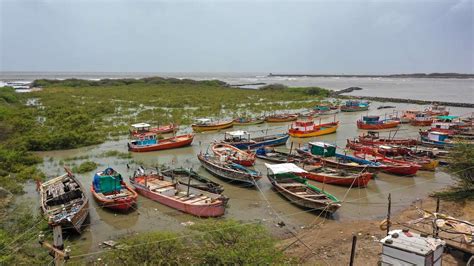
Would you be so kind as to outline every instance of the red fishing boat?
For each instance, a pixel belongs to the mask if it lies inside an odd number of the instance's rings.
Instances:
[[[381,120],[379,116],[363,116],[362,120],[358,120],[357,122],[357,126],[359,129],[370,130],[379,130],[398,127],[400,123],[400,120],[392,119],[393,118],[386,119],[382,119]]]
[[[237,148],[233,146],[228,144],[219,143],[215,143],[211,145],[211,149],[214,154],[238,164],[245,166],[251,166],[255,165],[256,155],[250,151],[244,151]]]
[[[298,116],[297,114],[274,114],[276,115],[272,115],[265,117],[265,121],[268,122],[288,122],[297,120]]]
[[[167,206],[198,217],[216,217],[224,215],[226,206],[228,201],[228,198],[222,195],[213,193],[190,186],[186,182],[186,180],[181,180],[174,182],[167,180],[156,172],[145,173],[144,169],[139,169],[130,179],[130,181],[138,193],[148,198],[163,204]],[[188,181],[189,183],[191,178],[190,176]]]
[[[343,186],[354,187],[366,187],[373,176],[373,174],[368,172],[351,172],[346,170],[326,167],[325,168],[324,163],[314,163],[309,165],[303,165],[303,169],[307,171],[307,173],[297,174],[306,178],[327,184]]]
[[[192,143],[194,136],[193,134],[189,134],[171,137],[172,138],[158,139],[156,133],[143,133],[145,134],[138,135],[135,140],[132,140],[128,145],[128,149],[133,152],[145,152],[162,150],[178,148],[190,145]]]
[[[404,155],[408,154],[410,151],[408,148],[394,145],[381,144],[369,145],[365,145],[356,140],[353,140],[347,139],[347,142],[346,147],[352,150],[357,151],[363,151],[372,150],[380,154],[393,156]]]
[[[437,104],[434,104],[432,105],[426,109],[425,110],[426,113],[432,116],[445,116],[449,115],[449,110],[447,110],[446,106],[442,106]]]
[[[358,137],[359,142],[362,144],[371,146],[374,145],[388,145],[386,144],[393,145],[414,146],[418,144],[418,141],[415,139],[394,139],[396,138],[390,136],[387,138],[382,138],[379,136],[379,132],[369,131],[368,133]],[[394,136],[397,133],[395,132]]]
[[[129,186],[124,182],[121,175],[112,168],[108,168],[103,171],[96,173],[93,179],[93,182],[91,186],[91,193],[96,201],[102,206],[111,209],[119,211],[127,211],[135,205],[138,197],[137,193]]]
[[[359,152],[353,152],[356,157],[375,162],[379,162],[383,164],[381,168],[382,171],[388,173],[399,175],[407,176],[411,176],[416,175],[417,171],[422,167],[417,164],[404,161],[397,160],[391,159],[379,154],[375,154],[371,152],[365,151],[361,151]]]
[[[156,127],[151,127],[151,125],[146,123],[138,123],[132,125],[132,129],[130,130],[130,134],[133,136],[138,136],[142,134],[150,132],[158,134],[174,133],[179,129],[178,125],[172,124],[163,125]]]

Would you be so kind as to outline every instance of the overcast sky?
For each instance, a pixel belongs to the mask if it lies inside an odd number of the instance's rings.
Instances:
[[[350,74],[428,72],[474,72],[473,10],[474,0],[463,0],[425,1],[415,0],[375,1],[338,0],[315,1],[204,1],[84,0],[80,1],[64,0],[0,0],[0,71],[89,71],[112,72],[239,72],[346,73]]]

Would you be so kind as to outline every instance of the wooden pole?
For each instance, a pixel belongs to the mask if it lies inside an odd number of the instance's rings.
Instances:
[[[191,173],[189,173],[188,180],[187,195],[188,198],[189,196],[190,185],[191,179]]]
[[[354,265],[355,252],[357,240],[357,236],[355,235],[353,235],[352,242],[352,246],[351,250],[350,259],[349,265],[352,266]]]
[[[388,198],[388,203],[387,220],[387,227],[386,234],[389,235],[390,228],[391,208],[391,193],[389,193]]]
[[[293,147],[293,143],[294,144],[292,140],[290,147],[289,154],[290,155],[291,155]]]
[[[439,234],[439,230],[437,225],[436,222],[436,218],[435,219],[433,225],[433,235],[436,239],[437,238]],[[436,208],[436,213],[435,218],[436,216],[437,218],[437,213],[439,212],[440,204],[440,199],[441,198],[437,197]]]

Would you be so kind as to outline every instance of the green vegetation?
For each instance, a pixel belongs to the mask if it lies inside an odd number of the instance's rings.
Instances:
[[[458,200],[467,199],[474,200],[474,145],[465,143],[459,143],[450,151],[448,171],[457,179],[457,184],[449,189],[445,191],[437,192],[434,195],[441,198],[451,200]]]
[[[51,258],[48,254],[37,242],[39,232],[48,230],[48,226],[45,220],[41,217],[33,214],[31,207],[25,204],[21,204],[12,209],[2,206],[2,211],[0,218],[0,265],[46,265],[51,262]]]
[[[125,249],[109,251],[103,260],[108,264],[126,264],[148,265],[174,264],[221,265],[247,265],[251,264],[258,265],[281,264],[289,261],[275,246],[276,242],[262,225],[254,224],[243,224],[233,220],[218,221],[208,220],[200,224],[191,226],[190,231],[186,231],[181,234],[157,232],[151,233],[145,233],[125,238],[119,242],[126,247]]]
[[[94,162],[90,161],[85,161],[78,166],[74,166],[72,169],[73,172],[78,173],[86,173],[91,171],[97,168],[98,166],[98,164]]]
[[[99,156],[102,157],[116,157],[122,159],[127,159],[132,158],[132,154],[129,152],[122,152],[115,150],[111,150],[104,152]]]

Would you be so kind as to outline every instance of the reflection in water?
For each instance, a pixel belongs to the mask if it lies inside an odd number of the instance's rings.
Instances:
[[[200,152],[206,152],[211,142],[223,139],[223,132],[212,132],[196,135],[193,145],[179,149],[133,154],[133,163],[127,159],[100,156],[104,151],[113,150],[126,151],[126,138],[116,141],[79,149],[38,153],[45,158],[42,168],[48,176],[56,176],[64,172],[59,162],[72,157],[88,155],[90,159],[100,164],[99,169],[111,166],[122,174],[126,183],[137,165],[152,166],[164,164],[170,167],[183,167],[192,168],[200,174],[222,184],[224,188],[224,194],[230,198],[229,205],[224,218],[232,218],[248,222],[255,221],[262,222],[273,229],[270,230],[283,232],[287,229],[275,227],[282,217],[287,225],[296,228],[312,225],[324,218],[317,213],[302,209],[290,203],[273,190],[266,176],[259,181],[259,187],[263,192],[265,197],[256,188],[243,188],[217,179],[202,168],[196,156]],[[426,196],[429,192],[443,187],[451,182],[450,176],[437,170],[436,172],[421,172],[415,177],[400,177],[382,173],[369,183],[368,188],[348,188],[329,185],[324,185],[324,189],[344,201],[341,209],[334,216],[325,219],[343,220],[381,217],[385,215],[388,192],[392,193],[393,207],[395,211],[407,206],[416,199]],[[199,222],[200,219],[180,212],[143,197],[139,196],[137,210],[127,214],[118,214],[102,209],[94,202],[89,190],[94,172],[78,175],[79,179],[87,190],[87,194],[91,200],[90,217],[90,225],[76,242],[84,242],[86,249],[95,250],[101,242],[118,237],[123,234],[153,230],[165,230],[182,231],[186,228],[181,223],[189,221]],[[373,103],[370,111],[361,113],[341,113],[336,116],[341,124],[336,134],[307,139],[290,139],[285,147],[278,147],[279,150],[288,151],[293,141],[293,150],[310,141],[319,140],[333,142],[343,148],[347,138],[352,138],[363,132],[357,129],[355,122],[362,114],[385,114],[386,110],[375,110],[379,103]],[[265,135],[268,128],[268,134],[275,134],[287,131],[289,123],[267,124],[237,128],[250,131],[254,137]],[[418,128],[403,124],[398,132],[396,137],[418,137]],[[28,184],[26,189],[27,193],[22,199],[36,202],[37,196],[34,191],[34,184]],[[264,161],[257,159],[255,169],[266,175]],[[394,104],[401,110],[412,108],[423,109],[420,105]],[[467,111],[460,108],[450,108],[453,115],[466,113]],[[322,117],[322,121],[334,121],[332,116]],[[78,164],[87,159],[65,162]],[[321,183],[310,181],[314,186],[323,187]],[[132,168],[127,168],[127,162]],[[265,198],[270,202],[270,207]]]

